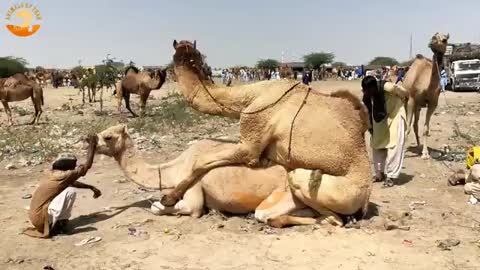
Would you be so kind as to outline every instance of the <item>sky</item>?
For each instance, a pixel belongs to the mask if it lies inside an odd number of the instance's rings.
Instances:
[[[376,56],[389,56],[401,61],[409,59],[410,34],[413,36],[413,55],[420,53],[430,56],[431,52],[427,46],[429,39],[435,32],[450,33],[450,42],[467,42],[480,43],[480,22],[478,14],[480,1],[476,0],[404,0],[400,1],[370,0],[315,1],[255,0],[179,0],[171,1],[157,0],[83,0],[79,1],[59,0],[33,0],[29,1],[39,9],[42,17],[41,27],[37,33],[29,37],[15,37],[4,26],[0,26],[0,56],[15,56],[25,58],[31,67],[42,66],[49,68],[70,68],[79,64],[92,65],[100,63],[108,54],[126,63],[132,61],[139,65],[164,65],[171,61],[173,53],[172,40],[196,40],[198,49],[207,56],[207,63],[213,67],[221,67],[239,65],[254,65],[259,59],[270,58],[282,61],[282,51],[284,61],[301,61],[303,55],[313,52],[331,52],[335,54],[335,60],[357,65],[366,63]],[[0,20],[3,25],[7,23],[5,16],[9,7],[20,1],[2,0],[0,4]]]

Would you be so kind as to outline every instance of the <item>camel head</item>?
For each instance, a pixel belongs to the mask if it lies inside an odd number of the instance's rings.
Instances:
[[[132,147],[133,143],[128,133],[126,125],[121,124],[110,127],[103,131],[97,134],[98,138],[98,142],[96,150],[96,154],[101,154],[112,157],[115,157],[123,153],[127,148]]]
[[[446,50],[448,43],[449,36],[448,32],[446,35],[438,32],[433,35],[429,44],[429,46],[434,53],[438,53],[443,54],[447,51]]]
[[[173,46],[175,50],[175,53],[173,57],[174,64],[180,66],[186,66],[199,74],[204,64],[203,60],[204,58],[200,52],[196,47],[196,41],[192,42],[184,40],[178,42],[174,39]]]

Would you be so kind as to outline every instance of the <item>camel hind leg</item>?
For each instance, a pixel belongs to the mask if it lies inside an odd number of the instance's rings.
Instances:
[[[306,206],[301,202],[293,197],[293,196],[289,189],[288,191],[275,191],[258,206],[255,211],[255,218],[259,221],[267,224],[272,227],[281,228],[290,225],[310,225],[316,223],[316,219],[313,218],[316,214],[309,209],[304,209]],[[295,212],[300,213],[297,211],[302,211],[302,216],[294,216]]]
[[[413,124],[414,132],[417,144],[417,147],[420,148],[421,144],[420,145],[419,128],[418,126],[420,117],[421,109],[422,108],[415,108],[414,120]]]
[[[13,126],[13,121],[12,114],[7,101],[3,101],[2,99],[2,103],[5,110],[5,112],[7,116],[7,120],[11,126],[12,124]]]
[[[145,116],[146,105],[150,92],[146,92],[148,93],[143,93],[140,95],[141,103],[141,107],[140,116],[143,117]]]

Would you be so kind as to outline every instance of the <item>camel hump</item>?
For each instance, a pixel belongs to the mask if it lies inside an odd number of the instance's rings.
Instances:
[[[347,90],[337,90],[339,91],[332,92],[330,95],[331,97],[335,97],[345,99],[349,101],[354,107],[357,110],[361,109],[363,105],[359,98],[357,97],[349,91]]]
[[[417,54],[416,57],[418,59],[424,59],[425,57],[421,54]]]
[[[346,100],[350,102],[353,106],[355,110],[359,111],[359,114],[360,118],[364,125],[363,124],[362,130],[366,131],[368,128],[368,112],[366,107],[365,107],[360,99],[349,91],[347,90],[339,90],[331,93],[331,97],[341,98]]]
[[[139,69],[137,67],[133,66],[129,66],[125,71],[125,75],[126,75],[128,74],[131,69],[133,72],[138,74],[139,73]]]

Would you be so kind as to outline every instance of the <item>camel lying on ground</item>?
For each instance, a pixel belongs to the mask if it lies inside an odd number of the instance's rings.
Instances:
[[[433,60],[427,59],[421,55],[417,55],[415,60],[410,67],[404,78],[403,85],[410,93],[407,106],[407,135],[410,134],[413,116],[414,118],[413,127],[418,147],[421,147],[418,131],[418,125],[421,109],[426,107],[427,109],[423,133],[423,142],[422,159],[429,159],[430,157],[428,150],[427,138],[429,135],[431,118],[437,106],[441,88],[440,79],[440,68],[443,64],[443,58],[448,44],[449,34],[445,35],[436,33],[432,37],[429,46],[433,53]]]
[[[126,70],[126,76],[116,84],[116,93],[118,101],[118,111],[121,112],[122,97],[125,101],[126,107],[135,118],[138,115],[134,113],[130,107],[130,94],[136,94],[140,96],[141,117],[145,115],[145,109],[147,101],[151,91],[160,89],[166,80],[166,70],[156,70],[152,72],[148,72],[144,71],[141,72],[136,68],[132,66]]]
[[[33,80],[28,79],[27,76],[21,73],[18,73],[10,77],[0,79],[0,100],[4,107],[10,125],[14,125],[13,124],[12,114],[8,104],[10,102],[22,101],[28,98],[31,98],[34,106],[35,112],[33,119],[30,124],[38,123],[40,117],[42,113],[42,105],[44,105],[43,91],[39,84],[38,84]]]
[[[348,91],[338,91],[331,94],[320,93],[297,81],[287,79],[264,81],[251,84],[226,87],[212,84],[204,75],[200,68],[203,64],[202,55],[196,47],[196,42],[183,41],[179,42],[174,41],[175,53],[173,57],[175,72],[181,92],[190,106],[196,110],[207,114],[220,115],[240,119],[240,143],[224,145],[221,150],[208,152],[200,157],[188,173],[184,174],[175,189],[161,199],[162,205],[173,206],[194,183],[205,173],[215,168],[230,165],[246,165],[254,167],[262,156],[276,164],[280,164],[289,170],[300,169],[319,170],[322,177],[321,182],[354,183],[362,187],[360,192],[367,195],[370,185],[371,173],[364,135],[368,126],[368,112],[359,99]],[[315,194],[306,194],[306,204],[321,213],[322,205],[316,203]]]
[[[197,217],[202,215],[204,206],[210,209],[237,214],[255,212],[256,219],[276,227],[291,225],[313,224],[317,222],[343,226],[343,221],[338,214],[347,215],[350,222],[355,222],[354,215],[366,213],[369,201],[371,181],[369,178],[354,180],[347,178],[335,178],[322,175],[317,169],[313,171],[300,169],[288,173],[284,167],[279,165],[272,165],[256,168],[250,168],[244,165],[215,168],[201,177],[198,182],[188,189],[182,199],[173,206],[169,207],[155,201],[151,208],[152,212],[160,215],[175,214]],[[226,148],[235,145],[231,142],[208,140],[203,140],[196,142],[175,159],[157,166],[148,164],[137,154],[135,146],[128,133],[125,125],[118,125],[109,128],[98,134],[97,153],[112,157],[117,161],[129,180],[147,189],[165,190],[174,188],[191,170],[204,153],[221,151]],[[315,205],[315,211],[306,205]]]

